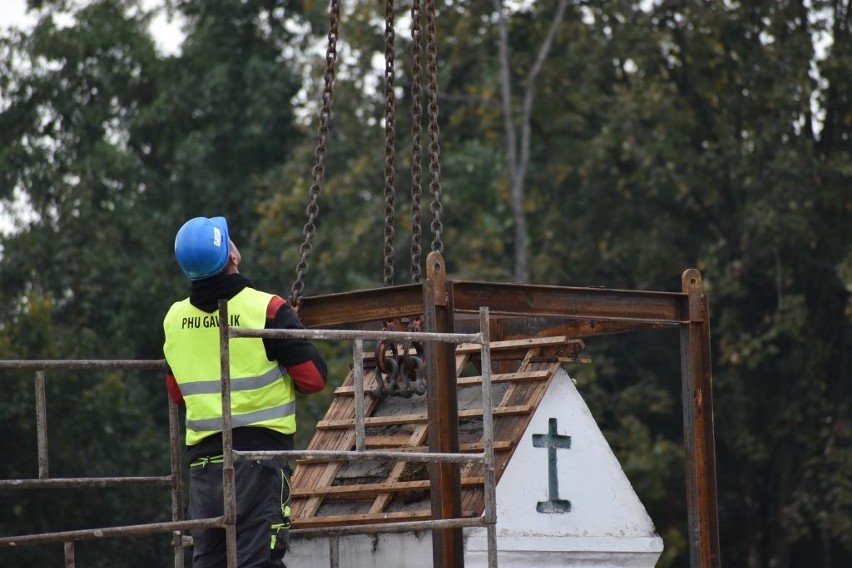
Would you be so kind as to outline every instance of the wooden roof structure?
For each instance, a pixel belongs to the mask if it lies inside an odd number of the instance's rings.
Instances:
[[[426,464],[400,461],[384,462],[318,462],[313,460],[298,463],[292,478],[292,517],[294,530],[371,523],[417,521],[431,518],[430,487]],[[554,375],[563,363],[576,362],[584,342],[565,336],[496,341],[490,343],[492,364],[501,371],[492,375],[495,463],[498,481]],[[425,395],[378,397],[371,392],[378,384],[375,354],[364,355],[366,449],[424,452],[429,448],[428,415]],[[459,452],[483,452],[480,345],[462,344],[455,349],[455,369],[457,378]],[[354,372],[350,371],[335,395],[323,420],[318,425],[307,450],[348,451],[356,449]],[[471,463],[461,467],[460,477],[462,517],[479,517],[484,513],[483,464]]]
[[[493,346],[501,341],[542,339],[562,336],[578,339],[656,329],[679,329],[681,350],[682,396],[690,566],[712,568],[720,566],[711,362],[709,298],[703,288],[702,274],[696,269],[687,269],[681,274],[681,292],[449,281],[441,253],[434,251],[426,257],[426,278],[421,283],[304,298],[299,308],[302,321],[308,329],[344,329],[373,330],[384,322],[422,316],[426,332],[463,333],[477,327]],[[398,463],[368,484],[343,483],[339,465],[316,464],[299,468],[294,477],[294,528],[316,526],[340,521],[370,523],[370,514],[422,517],[427,509],[391,511],[401,490],[423,489],[424,485],[402,485],[425,480],[404,480],[405,468]],[[463,450],[461,425],[466,409],[459,410],[459,387],[467,378],[457,378],[460,354],[452,345],[426,344],[424,361],[427,371],[426,424],[406,416],[415,428],[372,437],[371,443],[415,448],[428,444],[430,452],[457,453]],[[472,485],[462,486],[458,465],[444,462],[433,465],[429,473],[431,513],[428,519],[455,519],[479,509]],[[344,394],[351,384],[343,385],[311,445],[351,448],[352,396]],[[449,568],[464,566],[461,527],[433,530],[433,565]],[[516,416],[513,426],[501,425],[500,443],[512,441],[505,428],[520,430],[525,408],[532,403],[532,395],[506,404],[497,417]],[[366,510],[335,510],[332,505],[342,498],[372,503]],[[371,407],[368,413],[374,425],[394,421]],[[486,306],[491,317],[486,330],[474,317]],[[497,449],[503,461],[511,455],[511,449]],[[535,357],[529,350],[521,358],[532,364]],[[515,381],[519,384],[536,385],[535,381]],[[506,372],[493,366],[491,372]],[[517,397],[522,390],[514,387]],[[477,475],[469,474],[470,483]]]
[[[310,447],[343,449],[350,454],[354,437],[351,428],[355,404],[367,403],[370,448],[406,448],[413,459],[423,445],[446,460],[432,465],[427,479],[400,461],[383,470],[352,472],[326,461],[299,466],[293,479],[295,528],[343,525],[375,524],[372,515],[431,520],[417,525],[442,526],[432,530],[433,565],[448,568],[464,566],[462,529],[482,508],[478,467],[489,477],[505,468],[536,407],[562,363],[576,360],[583,339],[599,335],[672,328],[679,330],[690,566],[705,568],[720,567],[716,487],[709,302],[699,270],[687,269],[681,276],[682,292],[669,292],[452,281],[447,279],[441,254],[433,251],[427,259],[427,278],[422,283],[306,298],[301,305],[301,320],[309,330],[374,330],[384,322],[421,316],[426,334],[468,334],[478,312],[477,331],[463,340],[491,346],[480,351],[483,362],[490,357],[489,374],[500,389],[492,389],[490,409],[494,409],[497,467],[470,466],[460,474],[461,452],[476,452],[485,437],[477,427],[477,401],[465,392],[479,380],[475,347],[425,342],[423,359],[428,389],[421,396],[395,400],[354,400],[351,375],[335,393],[335,398]],[[172,485],[173,522],[0,538],[0,547],[64,541],[67,565],[73,564],[73,541],[150,532],[181,531],[201,526],[225,528],[229,551],[228,566],[236,566],[234,482],[234,460],[268,452],[231,452],[229,338],[264,337],[295,330],[243,330],[228,327],[227,302],[221,301],[219,313],[223,387],[223,483],[227,494],[224,517],[182,521],[177,409],[170,404],[169,417],[172,442],[171,477],[50,479],[47,472],[47,448],[43,404],[38,405],[39,437],[39,480],[6,480],[5,485],[23,488],[44,484],[56,487],[111,486],[141,484]],[[0,361],[0,367],[36,369],[36,395],[43,400],[45,368],[161,368],[163,361]],[[182,558],[183,539],[174,540],[175,558]],[[367,374],[368,385],[376,383],[375,362]],[[356,340],[356,352],[363,337],[380,335],[346,334]],[[343,502],[356,502],[360,508],[340,509]],[[362,357],[363,366],[370,367],[369,357]],[[364,442],[359,424],[358,443]]]

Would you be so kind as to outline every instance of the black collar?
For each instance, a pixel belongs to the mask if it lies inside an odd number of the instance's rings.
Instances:
[[[190,304],[206,312],[215,312],[218,308],[218,300],[223,299],[229,300],[245,288],[254,286],[250,280],[238,273],[232,274],[220,274],[201,280],[191,282]]]

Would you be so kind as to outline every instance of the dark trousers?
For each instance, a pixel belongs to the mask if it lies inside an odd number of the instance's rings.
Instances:
[[[272,462],[240,461],[235,463],[237,560],[239,568],[258,568],[283,567],[282,558],[286,549],[290,522],[289,514],[290,489],[288,468]],[[213,463],[203,459],[190,464],[190,515],[192,519],[218,517],[224,514],[222,475],[222,465],[214,458]],[[225,530],[216,528],[193,529],[193,568],[227,568]]]

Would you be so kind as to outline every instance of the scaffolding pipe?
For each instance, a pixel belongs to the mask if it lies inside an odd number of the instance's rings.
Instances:
[[[125,477],[64,478],[9,480],[0,480],[0,489],[57,489],[80,488],[111,488],[134,487],[166,487],[172,485],[173,476],[145,477]]]
[[[494,449],[493,412],[493,394],[491,376],[491,364],[489,344],[490,330],[489,307],[480,307],[480,328],[483,339],[480,352],[481,364],[483,408],[483,439],[485,462],[483,493],[484,503],[484,515],[486,527],[488,564],[489,568],[497,568],[496,539],[496,479]]]
[[[418,521],[409,521],[353,525],[345,527],[323,527],[299,529],[290,529],[290,537],[347,536],[367,534],[388,533],[411,532],[439,529],[474,527],[482,527],[485,522],[484,516],[477,517],[442,519],[434,519]]]
[[[23,535],[7,537],[0,537],[0,548],[12,548],[20,546],[45,544],[70,541],[91,540],[114,537],[127,536],[135,536],[159,533],[165,533],[177,530],[188,530],[194,528],[224,528],[224,517],[214,517],[210,518],[175,522],[153,523],[115,527],[46,533],[34,535]]]
[[[48,450],[47,421],[46,402],[44,375],[44,371],[40,369],[35,372],[34,380],[35,384],[36,418],[37,420],[37,443],[38,469],[39,479],[49,479]]]
[[[75,564],[75,545],[74,541],[67,541],[63,543],[64,553],[64,558],[65,568],[74,568]]]
[[[291,529],[291,536],[317,534],[330,537],[330,567],[335,568],[339,565],[339,547],[338,536],[350,534],[362,534],[424,530],[453,529],[485,526],[488,536],[488,568],[497,568],[496,541],[495,468],[493,434],[493,398],[491,378],[491,366],[488,329],[490,325],[488,307],[480,307],[480,332],[475,334],[420,332],[395,332],[384,330],[380,332],[357,330],[323,330],[291,329],[285,330],[227,329],[227,322],[220,317],[220,329],[230,337],[293,338],[316,339],[353,339],[353,367],[356,442],[354,451],[291,450],[287,451],[244,451],[232,450],[233,460],[276,460],[301,459],[305,462],[318,461],[403,461],[410,462],[483,463],[485,468],[484,495],[485,515],[476,519],[457,518],[362,525],[345,528]],[[367,451],[365,442],[363,344],[364,339],[379,341],[426,341],[450,343],[473,343],[481,345],[482,373],[484,452],[467,454],[436,452]]]
[[[171,487],[172,501],[172,522],[183,521],[180,467],[179,428],[177,407],[169,402],[169,442],[171,458],[171,476],[145,476],[50,478],[48,420],[46,399],[45,370],[67,370],[71,371],[125,369],[134,370],[165,369],[165,360],[6,360],[0,362],[0,370],[33,370],[34,374],[38,475],[37,479],[0,480],[0,490],[103,488],[146,487]],[[0,539],[0,548],[62,542],[65,568],[75,567],[75,541],[79,540],[139,534],[152,534],[171,530],[175,561],[175,568],[184,568],[183,549],[185,545],[181,532],[183,525],[179,524],[164,527],[158,523],[129,527],[116,527],[78,531],[13,536]],[[196,525],[200,526],[207,521],[202,519]]]
[[[171,483],[171,517],[173,522],[184,521],[181,469],[181,461],[179,434],[179,416],[177,406],[169,401],[169,432]],[[180,531],[172,531],[172,543],[174,559],[174,568],[184,568],[184,547],[183,536]]]
[[[363,347],[363,339],[355,339],[353,347],[353,368],[355,395],[354,399],[355,407],[355,417],[356,451],[364,451],[366,448],[366,438],[364,410],[364,394]]]
[[[222,473],[225,528],[226,556],[228,568],[237,568],[236,533],[236,512],[235,481],[231,411],[230,366],[229,339],[228,308],[227,300],[221,299],[219,305],[221,395],[223,426],[222,425],[223,465]]]
[[[353,340],[357,339],[378,341],[387,340],[393,340],[398,342],[411,341],[427,341],[459,344],[464,343],[482,344],[482,334],[458,333],[412,332],[353,330],[297,329],[263,329],[231,328],[228,333],[231,338],[242,337],[271,338],[299,338],[319,340]]]
[[[146,370],[157,369],[163,370],[167,367],[164,359],[157,360],[0,360],[0,369],[43,370],[53,369],[70,370],[124,369]]]
[[[300,337],[310,339],[353,339],[356,400],[356,430],[364,430],[363,340],[430,341],[461,344],[474,343],[482,345],[486,370],[483,377],[484,400],[488,401],[486,414],[491,414],[491,376],[487,334],[459,334],[449,333],[331,330],[252,330],[231,328],[228,324],[227,301],[219,305],[223,427],[223,478],[224,516],[209,519],[183,520],[180,462],[179,419],[176,405],[169,403],[171,476],[154,477],[118,477],[49,479],[47,463],[47,415],[44,394],[44,369],[84,370],[107,369],[165,369],[165,360],[64,360],[0,361],[0,369],[36,370],[37,419],[39,424],[39,480],[0,480],[0,489],[150,486],[172,486],[172,522],[26,535],[0,538],[0,548],[63,542],[66,568],[74,567],[74,542],[82,540],[171,532],[176,568],[183,568],[184,533],[195,528],[225,528],[228,568],[236,568],[235,487],[233,462],[243,459],[267,459],[299,457],[305,460],[395,460],[415,462],[484,463],[487,475],[489,459],[493,470],[493,432],[488,418],[486,448],[490,446],[490,452],[464,454],[378,451],[365,451],[364,433],[354,452],[318,451],[314,450],[277,452],[241,452],[233,450],[230,389],[229,339],[233,337]],[[337,561],[339,565],[339,536],[359,534],[390,533],[483,526],[495,514],[486,508],[486,516],[475,518],[458,518],[357,525],[348,527],[290,530],[294,537],[318,534],[332,537],[337,544]]]
[[[442,453],[372,450],[359,451],[345,450],[293,450],[271,451],[244,451],[234,450],[233,453],[236,460],[271,460],[293,458],[301,459],[306,462],[317,461],[393,461],[420,462],[440,461],[459,464],[470,463],[486,463],[486,457],[485,453]]]

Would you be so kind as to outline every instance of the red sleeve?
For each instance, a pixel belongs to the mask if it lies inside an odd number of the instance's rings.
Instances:
[[[304,394],[309,394],[318,392],[324,389],[325,385],[325,378],[313,361],[308,361],[288,367],[288,373],[294,381],[294,385],[297,391]]]
[[[169,396],[174,404],[180,405],[184,405],[184,400],[182,394],[175,378],[172,373],[166,373],[165,378],[166,386]]]
[[[276,360],[285,368],[292,379],[296,390],[301,393],[306,394],[316,393],[324,389],[327,379],[327,365],[313,343],[305,339],[291,339],[264,340],[268,358],[272,360]],[[283,298],[274,295],[270,300],[267,307],[267,320],[266,327],[270,329],[304,329],[295,310]]]
[[[276,295],[271,298],[268,304],[267,308],[266,319],[274,320],[279,310],[283,305],[287,303],[284,299]]]

